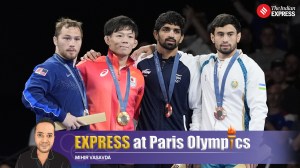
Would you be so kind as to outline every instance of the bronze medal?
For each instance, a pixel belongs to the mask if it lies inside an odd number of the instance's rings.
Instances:
[[[130,120],[130,117],[128,113],[124,111],[125,112],[120,112],[117,117],[117,121],[119,125],[124,126],[128,124]]]
[[[224,119],[226,115],[224,110],[223,107],[217,107],[216,110],[216,112],[214,112],[214,115],[217,120],[223,120]]]
[[[165,115],[168,119],[172,114],[172,107],[168,102],[165,107]]]

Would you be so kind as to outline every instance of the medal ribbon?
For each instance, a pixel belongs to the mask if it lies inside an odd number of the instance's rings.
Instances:
[[[117,96],[119,100],[121,111],[121,112],[125,112],[126,110],[127,105],[128,101],[130,86],[130,71],[128,66],[127,71],[127,77],[126,90],[125,97],[122,101],[122,96],[119,83],[114,70],[113,67],[112,63],[109,58],[107,54],[106,59],[106,61],[108,65],[110,73],[111,73],[116,89],[117,93]]]
[[[225,71],[222,81],[221,87],[221,91],[219,91],[219,83],[217,71],[218,66],[218,62],[216,59],[216,63],[214,67],[214,84],[215,92],[217,103],[217,107],[222,107],[223,105],[224,90],[225,84],[229,71],[231,68],[233,64],[237,58],[239,54],[239,53],[237,50],[236,52],[232,58],[231,58],[229,63]]]
[[[160,64],[157,51],[154,52],[154,57],[156,69],[159,82],[162,93],[164,97],[164,99],[166,103],[170,103],[174,88],[175,84],[176,75],[178,67],[180,55],[177,53],[175,57],[175,59],[172,70],[171,75],[169,86],[169,91],[167,96],[167,93],[164,81]]]
[[[81,97],[85,110],[87,110],[88,109],[87,102],[85,87],[83,83],[83,79],[80,73],[76,67],[75,66],[75,70],[81,81],[79,82],[78,79],[70,68],[59,55],[55,54],[54,57],[57,60],[66,68],[71,75],[74,80],[76,84],[79,89],[79,90]],[[79,83],[81,82],[82,83],[82,87],[81,88]]]

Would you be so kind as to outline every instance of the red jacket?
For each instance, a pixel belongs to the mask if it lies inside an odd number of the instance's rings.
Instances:
[[[94,61],[81,61],[77,66],[81,73],[86,87],[89,111],[90,114],[102,113],[106,113],[106,120],[107,121],[90,125],[90,130],[123,130],[130,131],[135,129],[134,127],[133,118],[137,120],[139,115],[140,105],[144,92],[144,78],[141,72],[137,68],[133,67],[134,61],[129,57],[127,61],[127,65],[119,70],[119,64],[118,57],[110,51],[108,51],[108,55],[113,65],[114,70],[119,82],[120,88],[122,95],[122,99],[124,98],[126,90],[127,76],[127,69],[130,68],[130,89],[126,111],[130,117],[130,121],[126,126],[122,126],[117,123],[117,116],[120,111],[120,106],[119,101],[117,96],[116,87],[114,83],[113,79],[106,62],[106,56],[102,56],[98,58]]]

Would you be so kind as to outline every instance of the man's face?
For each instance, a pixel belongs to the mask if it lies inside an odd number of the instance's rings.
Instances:
[[[165,24],[159,31],[160,32],[154,31],[154,36],[160,45],[165,49],[169,50],[173,50],[177,48],[178,46],[182,41],[184,36],[181,33],[182,30],[181,30],[179,26],[169,24]]]
[[[56,46],[56,51],[59,55],[68,60],[72,60],[76,59],[80,50],[82,42],[82,38],[81,33],[79,28],[75,27],[68,27],[70,28],[63,27],[60,34],[56,37],[53,38],[54,42],[54,43]]]
[[[43,123],[39,123],[36,127],[35,134],[35,142],[37,146],[38,150],[38,152],[44,153],[48,153],[52,147],[54,142],[54,128],[52,124],[47,122],[41,122]]]
[[[109,36],[105,36],[105,41],[111,51],[117,55],[121,57],[129,56],[133,49],[134,48],[137,46],[137,41],[135,38],[135,33],[130,29],[127,28],[113,33]]]
[[[241,33],[236,34],[238,33],[237,32],[234,26],[229,24],[222,27],[217,27],[215,30],[214,34],[211,34],[211,39],[213,43],[214,43],[217,50],[219,52],[225,55],[231,54],[237,47],[237,43],[240,41]]]

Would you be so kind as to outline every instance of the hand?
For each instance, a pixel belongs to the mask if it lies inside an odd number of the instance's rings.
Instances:
[[[69,113],[68,112],[63,122],[62,123],[65,127],[66,125],[67,130],[72,130],[79,129],[81,125],[82,126],[86,124],[84,123],[71,114]]]
[[[87,52],[84,56],[79,59],[84,60],[89,60],[93,61],[96,60],[100,55],[101,57],[101,53],[99,52],[94,51],[92,48],[91,50]]]
[[[132,53],[130,57],[134,60],[136,60],[134,61],[138,60],[139,57],[142,56],[142,58],[152,54],[155,50],[156,48],[156,44],[152,44],[150,45],[146,45],[141,47],[137,49]]]

